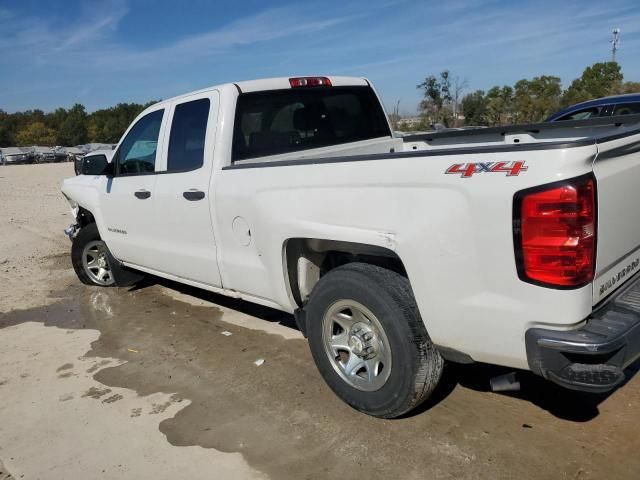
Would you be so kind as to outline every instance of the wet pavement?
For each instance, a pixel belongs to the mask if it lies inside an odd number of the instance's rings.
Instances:
[[[442,386],[428,403],[405,418],[390,420],[374,419],[351,409],[332,394],[317,372],[305,341],[297,335],[279,335],[296,325],[287,314],[158,279],[150,279],[132,289],[86,287],[75,281],[63,282],[50,294],[55,300],[49,306],[0,313],[0,329],[35,322],[66,331],[95,330],[99,332],[82,357],[93,361],[89,374],[101,385],[85,392],[87,397],[107,401],[108,408],[128,408],[128,418],[161,413],[168,409],[176,413],[161,421],[158,428],[172,446],[196,446],[241,455],[252,469],[278,479],[445,478],[640,479],[640,442],[636,426],[640,421],[640,376],[633,377],[626,386],[608,396],[580,394],[560,389],[529,374],[521,373],[522,391],[515,394],[499,394],[488,392],[489,379],[505,370],[484,365],[448,366]],[[109,390],[126,389],[143,396],[165,393],[165,399],[147,410],[134,408]],[[266,328],[247,328],[226,320],[233,312],[259,320]],[[48,269],[69,269],[66,256],[53,257]],[[60,382],[74,369],[66,363],[55,365]],[[188,303],[174,298],[182,293],[197,301]],[[101,364],[101,359],[119,359],[114,363]],[[266,361],[259,367],[254,362],[260,358]],[[185,407],[173,405],[185,399]]]

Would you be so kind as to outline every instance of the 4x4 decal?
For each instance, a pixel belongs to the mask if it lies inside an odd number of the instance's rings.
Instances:
[[[518,176],[522,172],[528,169],[524,161],[517,161],[509,162],[501,161],[499,162],[478,162],[455,164],[451,165],[445,172],[445,174],[458,174],[463,178],[468,178],[477,173],[482,173],[486,172],[491,173],[506,173],[506,176]]]

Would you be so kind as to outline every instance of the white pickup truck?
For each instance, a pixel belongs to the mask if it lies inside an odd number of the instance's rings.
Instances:
[[[307,338],[318,369],[333,391],[354,408],[378,417],[395,417],[411,410],[431,394],[441,378],[444,362],[484,362],[530,371],[571,389],[598,392],[614,389],[625,380],[625,368],[640,356],[640,157],[640,115],[394,137],[377,94],[367,79],[339,77],[294,77],[224,84],[164,101],[149,107],[133,122],[102,169],[65,180],[62,188],[76,219],[67,232],[72,239],[72,263],[82,282],[102,286],[131,284],[147,273],[292,313]]]

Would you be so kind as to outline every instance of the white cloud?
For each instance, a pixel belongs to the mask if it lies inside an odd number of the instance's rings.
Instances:
[[[350,20],[349,16],[323,18],[317,15],[308,15],[299,7],[271,8],[231,22],[217,29],[180,38],[166,45],[151,48],[128,44],[118,39],[116,34],[119,23],[130,11],[122,1],[101,3],[99,8],[86,9],[92,12],[69,24],[61,24],[60,20],[46,20],[38,18],[27,18],[16,21],[11,20],[11,12],[0,10],[0,28],[9,34],[0,39],[0,54],[6,61],[23,63],[61,65],[83,62],[86,67],[95,66],[106,68],[138,69],[177,63],[187,63],[196,59],[224,52],[233,47],[244,46],[286,37],[297,36],[301,39]]]
[[[73,29],[59,45],[54,49],[57,51],[63,51],[90,43],[94,42],[99,39],[104,38],[108,35],[115,32],[120,21],[128,12],[126,6],[118,9],[112,9],[103,16],[95,15],[96,18],[90,17],[83,20],[80,25]]]
[[[260,43],[286,37],[299,37],[300,39],[348,21],[350,17],[319,18],[306,15],[297,8],[274,8],[234,21],[218,29],[185,37],[165,46],[148,49],[117,48],[97,60],[99,64],[115,67],[122,66],[138,68],[162,64],[187,63],[200,58],[226,52],[230,48]]]

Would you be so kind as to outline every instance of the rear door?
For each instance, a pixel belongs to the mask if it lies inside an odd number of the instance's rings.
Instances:
[[[597,304],[621,286],[640,270],[640,195],[640,133],[604,142],[598,145],[598,154],[593,168],[597,181],[598,211],[598,225],[596,275],[594,282],[593,303]]]
[[[219,97],[217,90],[188,97],[174,104],[171,110],[171,123],[167,130],[167,140],[163,155],[164,170],[156,177],[153,218],[156,244],[160,254],[154,261],[153,269],[175,276],[213,286],[222,286],[218,268],[216,243],[212,226],[211,210],[215,207],[209,187],[212,171],[214,142],[216,131]]]

